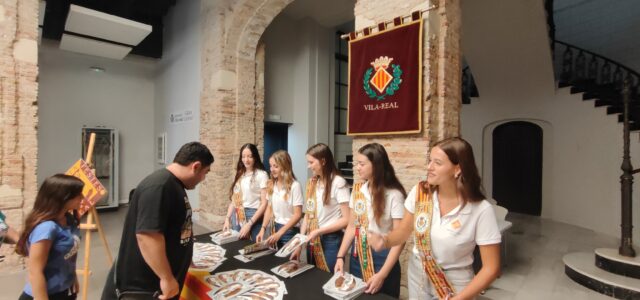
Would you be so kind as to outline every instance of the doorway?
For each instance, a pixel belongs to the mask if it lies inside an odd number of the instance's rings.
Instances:
[[[540,216],[542,203],[542,149],[543,133],[542,128],[535,124],[523,121],[515,121],[501,124],[493,130],[493,198],[502,206],[514,212]]]

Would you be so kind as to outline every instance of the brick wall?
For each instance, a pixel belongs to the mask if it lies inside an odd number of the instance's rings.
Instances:
[[[210,175],[200,188],[201,220],[211,226],[219,229],[229,202],[227,192],[231,183],[240,145],[249,141],[263,147],[264,81],[264,53],[258,46],[258,40],[271,21],[291,0],[246,0],[233,2],[229,1],[203,2],[202,15],[202,74],[203,86],[201,106],[201,140],[213,149],[216,160]],[[426,158],[430,145],[442,138],[459,135],[460,89],[460,0],[434,0],[438,8],[428,13],[425,24],[423,54],[423,131],[419,134],[387,137],[381,136],[354,139],[352,147],[355,150],[367,143],[375,141],[384,145],[387,150],[403,184],[409,189],[426,174]],[[356,29],[374,25],[379,22],[426,8],[431,4],[427,1],[413,0],[358,0],[355,6]],[[406,270],[406,249],[401,259]],[[401,293],[406,297],[406,287]]]
[[[24,215],[32,206],[37,188],[36,176],[37,156],[37,138],[36,134],[37,114],[38,69],[37,65],[38,11],[39,3],[35,0],[0,0],[0,69],[0,208],[7,216],[7,223],[16,228],[20,228]],[[4,246],[0,249],[0,254],[8,256],[4,262],[0,263],[0,270],[9,271],[21,268],[20,258],[12,253],[14,247]]]

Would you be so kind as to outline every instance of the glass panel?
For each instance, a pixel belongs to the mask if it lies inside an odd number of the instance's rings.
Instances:
[[[349,56],[348,55],[348,42],[345,40],[341,40],[340,47],[341,54]]]
[[[340,111],[339,109],[335,109],[334,118],[334,132],[339,132],[340,126]]]
[[[340,110],[340,132],[346,132],[347,128],[347,110]]]
[[[339,85],[338,88],[340,92],[339,98],[340,97],[339,107],[343,108],[347,108],[348,106],[348,87],[346,86]]]
[[[345,84],[348,84],[348,63],[343,61],[340,61],[340,77],[338,82]]]

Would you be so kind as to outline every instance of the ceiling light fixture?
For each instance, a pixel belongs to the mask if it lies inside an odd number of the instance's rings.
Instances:
[[[90,67],[89,68],[89,69],[97,73],[104,73],[105,71],[105,69],[101,67],[97,66],[92,66]]]

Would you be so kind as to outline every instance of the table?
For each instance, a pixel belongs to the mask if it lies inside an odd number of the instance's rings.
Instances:
[[[245,263],[233,258],[241,248],[252,243],[247,240],[241,240],[239,241],[222,245],[227,251],[225,256],[227,257],[223,264],[211,273],[211,274],[238,269],[250,269],[259,270],[276,276],[285,283],[288,293],[283,299],[302,299],[306,300],[323,299],[334,299],[324,294],[322,287],[331,277],[333,274],[314,268],[292,278],[283,278],[276,275],[270,271],[270,269],[288,261],[288,258],[280,258],[272,254],[258,258],[251,262]],[[183,290],[180,299],[185,300],[208,299],[203,297],[210,288],[199,279],[210,274],[201,271],[194,272],[190,271],[187,276]],[[356,299],[377,299],[384,300],[393,298],[385,294],[378,293],[374,295],[364,294]],[[194,237],[196,242],[212,243],[208,233]]]

